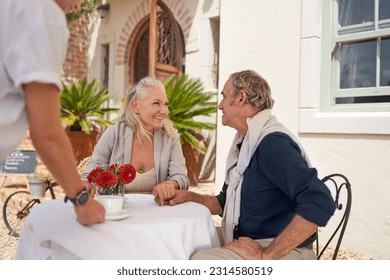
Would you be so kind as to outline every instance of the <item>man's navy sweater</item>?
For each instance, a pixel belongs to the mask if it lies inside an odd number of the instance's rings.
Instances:
[[[287,134],[275,132],[268,135],[261,141],[254,154],[244,175],[241,192],[241,202],[239,224],[234,233],[234,237],[246,236],[257,239],[276,237],[291,221],[296,214],[320,226],[325,226],[335,210],[334,200],[325,184],[318,179],[316,168],[310,168],[302,155],[299,147]],[[224,184],[222,191],[217,197],[223,209],[225,204],[227,184]]]

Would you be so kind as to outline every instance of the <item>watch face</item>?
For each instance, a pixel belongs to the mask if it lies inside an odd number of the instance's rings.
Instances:
[[[86,191],[84,192],[80,195],[80,196],[78,200],[78,204],[81,205],[85,204],[89,197],[89,193]]]

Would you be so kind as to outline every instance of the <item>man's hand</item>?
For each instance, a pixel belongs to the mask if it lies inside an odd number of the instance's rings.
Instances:
[[[105,208],[98,202],[91,197],[90,197],[84,205],[78,206],[74,206],[75,211],[77,215],[77,219],[80,224],[87,225],[91,225],[99,223],[103,223],[105,219]]]
[[[153,194],[155,198],[154,197],[155,202],[159,205],[163,205],[168,204],[168,200],[174,197],[177,185],[177,181],[166,181],[156,185],[153,189],[152,194]]]
[[[233,251],[243,258],[248,260],[253,259],[251,260],[258,259],[267,259],[263,254],[264,249],[261,245],[261,244],[252,239],[248,237],[240,237],[239,239],[229,243],[222,247],[230,250]]]
[[[184,190],[176,190],[175,193],[174,197],[168,201],[168,204],[172,206],[174,205],[183,203],[187,201],[191,201],[190,197],[192,193],[190,191]]]

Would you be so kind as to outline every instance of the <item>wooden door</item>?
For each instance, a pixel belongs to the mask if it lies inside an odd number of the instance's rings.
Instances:
[[[155,76],[163,82],[165,82],[167,78],[173,74],[177,74],[179,75],[184,72],[183,62],[184,46],[182,33],[177,23],[172,14],[166,6],[159,1],[157,7],[157,12],[156,21],[150,22],[149,17],[144,19],[139,25],[140,27],[134,39],[130,53],[129,66],[130,71],[129,76],[130,84],[134,84],[147,75]],[[156,24],[152,30],[156,30],[155,46],[151,46],[149,38],[150,26],[152,24]],[[152,70],[149,69],[149,61],[150,57],[149,52],[149,48],[155,48],[154,65]]]

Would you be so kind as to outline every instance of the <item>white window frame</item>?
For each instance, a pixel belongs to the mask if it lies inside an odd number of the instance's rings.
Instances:
[[[331,98],[327,93],[332,86],[329,71],[322,71],[321,67],[330,67],[331,53],[331,44],[330,40],[322,42],[322,36],[323,32],[322,25],[323,16],[328,17],[334,0],[302,0],[302,19],[301,42],[300,92],[299,113],[299,131],[302,133],[330,133],[353,134],[390,134],[390,108],[382,104],[344,104],[335,106],[331,106],[330,102]],[[329,9],[324,14],[322,9]],[[324,45],[328,42],[328,46]]]

